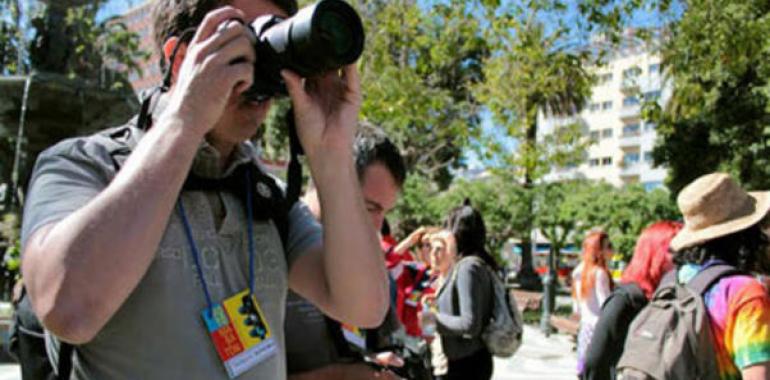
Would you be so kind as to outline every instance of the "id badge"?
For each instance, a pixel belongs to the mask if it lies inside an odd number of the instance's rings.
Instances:
[[[351,344],[364,352],[366,349],[366,339],[364,331],[354,326],[349,325],[342,323],[341,326],[343,335],[347,342]]]
[[[210,309],[206,309],[201,313],[207,329],[218,354],[224,365],[229,377],[233,379],[273,356],[279,351],[271,330],[254,296],[250,294],[248,290],[244,290]]]
[[[421,297],[423,293],[422,291],[415,289],[409,293],[409,294],[408,298],[404,301],[406,305],[413,307],[415,307],[419,306]]]

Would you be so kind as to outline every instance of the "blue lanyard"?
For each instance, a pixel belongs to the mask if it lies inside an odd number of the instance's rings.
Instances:
[[[212,310],[213,304],[202,269],[199,252],[193,237],[192,232],[183,204],[181,197],[177,201],[177,209],[183,224],[186,235],[197,272],[200,279],[207,304],[208,310]],[[254,296],[254,266],[255,252],[253,232],[253,211],[251,185],[251,169],[246,171],[246,200],[247,216],[246,214],[247,223],[249,258],[249,293]]]

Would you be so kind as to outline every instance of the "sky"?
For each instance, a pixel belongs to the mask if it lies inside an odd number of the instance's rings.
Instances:
[[[114,15],[118,15],[124,13],[135,6],[139,5],[145,2],[147,0],[108,0],[106,4],[96,17],[100,20]]]
[[[143,3],[148,0],[108,0],[106,5],[97,17],[101,19],[116,15],[121,14],[134,7]],[[482,115],[482,128],[485,134],[492,137],[497,140],[502,142],[512,150],[515,150],[517,144],[516,140],[506,136],[496,129],[489,113],[485,111]],[[648,12],[638,11],[634,16],[631,25],[638,26],[660,26],[661,20],[654,15]],[[486,162],[476,155],[472,150],[468,150],[465,154],[465,161],[469,169],[475,169],[495,164],[493,162]],[[550,21],[546,20],[546,23],[551,23],[555,24],[559,21],[553,20]],[[576,15],[576,10],[570,12]],[[572,7],[574,10],[574,2]]]

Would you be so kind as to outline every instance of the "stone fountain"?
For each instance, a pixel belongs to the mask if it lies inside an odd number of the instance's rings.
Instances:
[[[19,195],[18,189],[25,189],[37,155],[46,148],[63,139],[86,134],[111,126],[122,124],[138,111],[139,102],[125,79],[115,79],[114,73],[105,68],[93,78],[81,78],[65,75],[67,59],[76,55],[76,50],[67,40],[67,31],[63,22],[67,7],[81,5],[83,0],[42,1],[48,4],[45,16],[32,22],[37,30],[36,38],[30,45],[30,61],[35,72],[25,76],[0,76],[0,176],[0,188],[5,184],[4,199],[0,199],[0,211],[17,209],[21,196],[13,198],[12,194]],[[124,83],[121,90],[114,90],[111,84],[117,81]],[[105,72],[109,74],[110,82],[105,81]]]
[[[24,77],[18,76],[0,77],[0,137],[10,138],[14,141],[12,163],[5,161],[12,158],[4,151],[2,166],[4,177],[1,182],[8,185],[10,189],[25,189],[29,175],[37,155],[46,148],[66,138],[88,134],[100,129],[121,124],[130,118],[139,108],[138,100],[131,92],[106,90],[77,80],[54,74],[39,73]],[[18,178],[13,178],[13,167],[18,167]],[[22,110],[26,101],[26,113],[22,119]],[[25,85],[28,81],[29,85],[25,100]],[[22,137],[20,145],[16,144],[18,135]],[[8,206],[11,200],[6,198],[4,205]]]

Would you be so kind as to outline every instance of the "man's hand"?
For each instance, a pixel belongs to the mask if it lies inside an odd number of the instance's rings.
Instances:
[[[290,374],[288,377],[289,380],[402,380],[399,376],[386,369],[377,369],[365,363],[353,363],[351,364],[332,364],[325,367],[310,371],[297,374]]]
[[[355,65],[344,66],[341,76],[337,71],[330,72],[318,77],[303,79],[296,74],[288,70],[281,71],[293,104],[298,136],[306,154],[312,163],[318,155],[333,151],[342,151],[349,156],[357,125],[357,120],[361,102],[360,83],[358,74]]]
[[[400,356],[395,353],[391,351],[387,351],[378,353],[373,356],[373,361],[378,364],[384,367],[395,367],[399,368],[404,366],[404,360]]]
[[[208,13],[188,46],[181,49],[178,54],[182,54],[183,60],[172,89],[169,105],[164,115],[172,115],[176,118],[182,120],[182,124],[192,132],[198,132],[202,136],[212,129],[221,116],[227,104],[235,100],[250,87],[253,82],[255,55],[253,44],[254,36],[247,26],[236,20],[242,20],[246,17],[241,10],[227,6]]]

